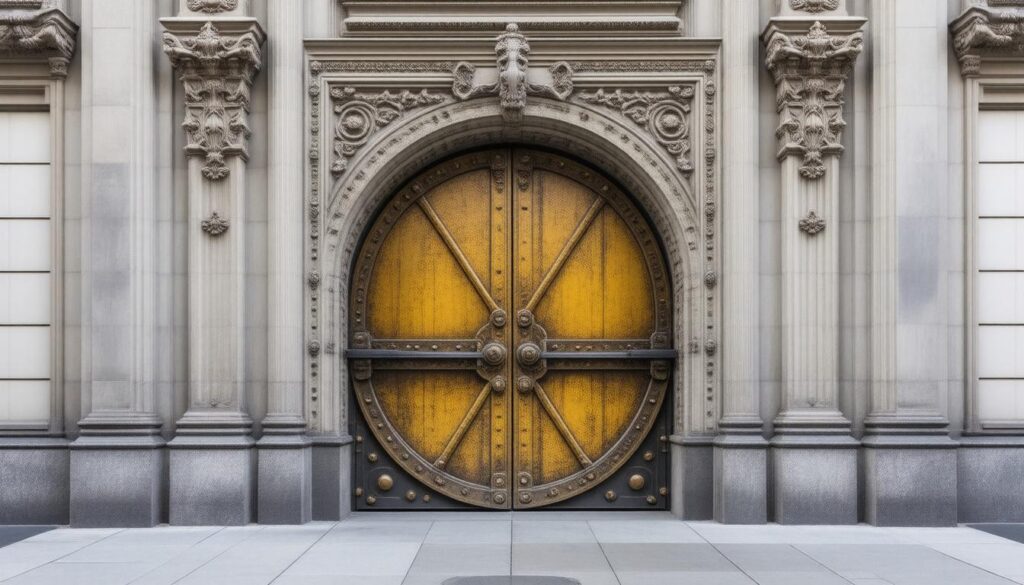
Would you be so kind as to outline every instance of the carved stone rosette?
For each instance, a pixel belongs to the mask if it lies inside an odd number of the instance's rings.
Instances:
[[[863,37],[858,24],[856,30],[838,33],[830,32],[822,22],[817,21],[801,31],[794,27],[806,27],[804,23],[786,23],[785,29],[773,22],[763,36],[766,47],[766,66],[773,76],[777,89],[777,110],[781,118],[776,133],[779,142],[778,157],[780,161],[794,155],[803,157],[800,175],[808,179],[818,179],[825,174],[824,156],[838,156],[842,153],[841,134],[846,124],[843,118],[843,90],[853,64],[862,49]]]
[[[52,7],[25,12],[16,11],[0,14],[0,58],[5,59],[30,60],[46,60],[49,64],[51,76],[58,78],[66,77],[69,63],[74,53],[78,28],[61,10]]]
[[[980,74],[983,59],[1024,59],[1024,14],[1020,10],[1006,9],[998,10],[979,5],[972,6],[951,23],[950,27],[953,38],[953,48],[960,63],[962,76],[974,76]]]
[[[261,65],[260,47],[265,35],[254,21],[243,21],[244,29],[228,31],[227,26],[237,27],[237,22],[221,24],[222,30],[212,22],[206,22],[195,34],[183,34],[168,30],[163,35],[163,49],[179,72],[184,89],[186,111],[183,125],[187,140],[185,151],[188,156],[204,156],[203,176],[211,180],[222,179],[230,173],[224,159],[229,156],[248,157],[247,140],[250,134],[248,118],[252,82]]]
[[[481,96],[498,95],[504,120],[512,125],[522,121],[522,114],[528,95],[536,95],[564,101],[573,91],[572,68],[566,61],[560,61],[550,66],[549,71],[552,80],[550,84],[530,82],[528,69],[530,46],[526,37],[519,32],[518,24],[510,23],[503,34],[497,36],[495,50],[498,79],[497,83],[476,85],[474,81],[476,69],[474,65],[465,61],[457,63],[452,70],[453,80],[452,92],[458,100],[466,100]]]

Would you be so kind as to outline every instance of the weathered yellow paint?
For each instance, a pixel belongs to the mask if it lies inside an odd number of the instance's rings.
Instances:
[[[643,402],[651,380],[648,364],[615,364],[605,368],[571,361],[548,365],[531,391],[517,392],[517,380],[528,373],[516,362],[515,349],[535,334],[516,325],[517,311],[529,308],[549,341],[562,340],[597,352],[604,343],[647,342],[655,328],[655,293],[644,252],[611,199],[554,168],[534,168],[531,150],[492,150],[490,168],[441,165],[450,178],[423,194],[390,226],[373,264],[367,292],[366,329],[375,340],[395,340],[395,349],[429,349],[433,342],[476,339],[502,342],[508,349],[506,362],[498,367],[508,386],[500,393],[470,364],[411,362],[375,367],[371,383],[381,412],[405,444],[432,465],[428,477],[444,477],[477,485],[507,494],[507,502],[487,501],[492,507],[540,504],[516,498],[516,491],[563,480],[599,461],[624,435]],[[503,328],[487,325],[493,309],[505,310],[508,322]]]

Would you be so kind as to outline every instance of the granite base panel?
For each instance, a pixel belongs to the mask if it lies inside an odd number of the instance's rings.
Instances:
[[[854,448],[787,448],[772,448],[771,458],[774,505],[774,521],[780,524],[833,524],[840,525],[858,523],[858,483],[857,470],[858,450]]]
[[[992,522],[1024,522],[1024,448],[1024,444],[1016,446],[988,447],[961,446],[957,453],[957,478],[958,520],[963,523]]]
[[[713,449],[710,443],[702,444],[676,443],[671,442],[671,463],[670,470],[671,480],[670,495],[671,499],[670,506],[674,515],[683,520],[710,520],[713,516]]]
[[[149,527],[162,523],[164,515],[166,480],[166,452],[161,448],[147,449],[72,449],[70,456],[71,473],[70,490],[70,522],[72,527]]]
[[[351,444],[315,444],[312,448],[312,514],[313,520],[322,521],[342,520],[350,514],[352,507],[352,476],[353,472]]]
[[[949,448],[863,448],[865,491],[865,519],[868,523],[879,526],[955,526],[957,522],[957,455],[955,449]]]
[[[0,448],[0,524],[67,524],[69,520],[70,465],[69,452],[66,445],[60,448]]]
[[[256,450],[250,447],[225,449],[209,448],[174,448],[169,451],[169,524],[174,525],[243,525],[254,521],[255,497]]]
[[[768,454],[767,443],[758,446],[737,444],[714,445],[714,520],[726,524],[763,524],[767,522],[768,508]]]
[[[302,524],[312,520],[312,447],[308,444],[288,447],[264,445],[262,442],[258,447],[258,479],[257,500],[258,504],[257,521],[262,524]]]

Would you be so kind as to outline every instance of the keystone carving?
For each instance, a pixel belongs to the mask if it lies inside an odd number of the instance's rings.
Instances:
[[[863,33],[859,31],[839,35],[831,34],[821,22],[815,22],[806,34],[793,34],[774,27],[766,37],[766,66],[773,76],[777,89],[777,110],[781,118],[776,133],[779,143],[778,157],[780,161],[792,155],[801,156],[803,160],[799,170],[801,176],[813,180],[824,176],[826,168],[823,161],[825,156],[838,156],[842,153],[841,134],[846,124],[843,118],[843,94],[845,83],[854,62],[862,49]]]
[[[409,111],[418,108],[441,103],[447,98],[442,95],[429,93],[424,89],[417,93],[406,90],[393,94],[386,90],[378,94],[358,93],[353,87],[331,88],[330,96],[334,104],[334,111],[337,116],[333,141],[334,159],[331,168],[332,173],[339,176],[347,170],[349,160],[369,139],[375,131],[388,125]]]
[[[1024,13],[1013,10],[995,10],[981,6],[973,6],[967,10],[950,25],[953,36],[953,47],[961,66],[962,76],[979,75],[983,58],[987,57],[1020,58],[1024,57]]]
[[[798,11],[802,11],[810,13],[817,13],[827,11],[833,11],[839,8],[840,0],[789,0],[789,4],[792,9]]]
[[[78,28],[63,12],[56,8],[47,8],[29,12],[14,11],[0,15],[0,58],[10,58],[47,60],[52,76],[60,78],[66,77],[68,65],[74,53]]]
[[[207,22],[196,35],[179,35],[166,31],[163,36],[164,50],[179,73],[183,85],[186,105],[184,128],[187,142],[184,149],[188,156],[200,156],[204,158],[202,173],[209,181],[222,179],[230,173],[225,160],[230,156],[239,156],[246,161],[248,157],[247,143],[250,132],[248,118],[252,82],[261,65],[260,45],[264,38],[260,30],[251,28],[236,34],[223,34],[211,22]]]
[[[684,173],[691,173],[695,166],[690,158],[691,148],[690,114],[695,91],[693,86],[669,87],[667,93],[625,92],[618,90],[610,93],[600,89],[595,92],[579,94],[579,99],[586,103],[603,106],[616,110],[646,130],[654,139],[660,145],[674,157],[677,168]]]
[[[474,85],[476,67],[465,61],[457,63],[453,69],[453,93],[460,101],[488,95],[498,95],[504,119],[510,124],[520,123],[528,95],[536,95],[564,101],[573,91],[572,68],[566,61],[560,61],[548,68],[553,82],[549,84],[536,84],[529,81],[528,69],[530,48],[527,38],[519,32],[518,24],[511,23],[506,26],[505,32],[497,37],[495,49],[498,81],[492,84]]]

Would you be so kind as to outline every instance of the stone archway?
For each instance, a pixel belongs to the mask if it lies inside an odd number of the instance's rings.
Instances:
[[[352,258],[368,226],[390,194],[425,167],[454,154],[489,144],[515,143],[563,152],[601,169],[633,196],[660,236],[673,285],[673,334],[680,352],[673,378],[673,434],[708,436],[713,432],[717,411],[718,257],[716,221],[718,203],[716,70],[713,55],[649,65],[658,76],[658,67],[675,72],[691,99],[685,105],[691,132],[685,140],[693,162],[688,168],[652,129],[613,100],[604,99],[603,88],[569,95],[564,101],[544,97],[530,98],[516,123],[509,123],[497,99],[456,99],[436,79],[438,71],[451,67],[450,61],[422,65],[341,61],[337,56],[313,54],[310,66],[310,191],[307,201],[307,269],[309,277],[307,346],[308,416],[313,434],[344,435],[347,423],[347,366],[343,359],[348,321],[346,310]],[[436,78],[421,85],[440,90],[365,92],[354,86],[353,72],[388,73],[411,69]],[[400,104],[364,135],[360,135],[359,119],[342,116],[346,112],[368,120],[393,103]],[[623,64],[573,62],[576,71],[599,67],[624,68]],[[646,92],[648,105],[671,97],[661,81],[662,92]],[[336,138],[346,131],[352,139],[340,144]],[[345,110],[350,101],[358,102],[360,110]]]

